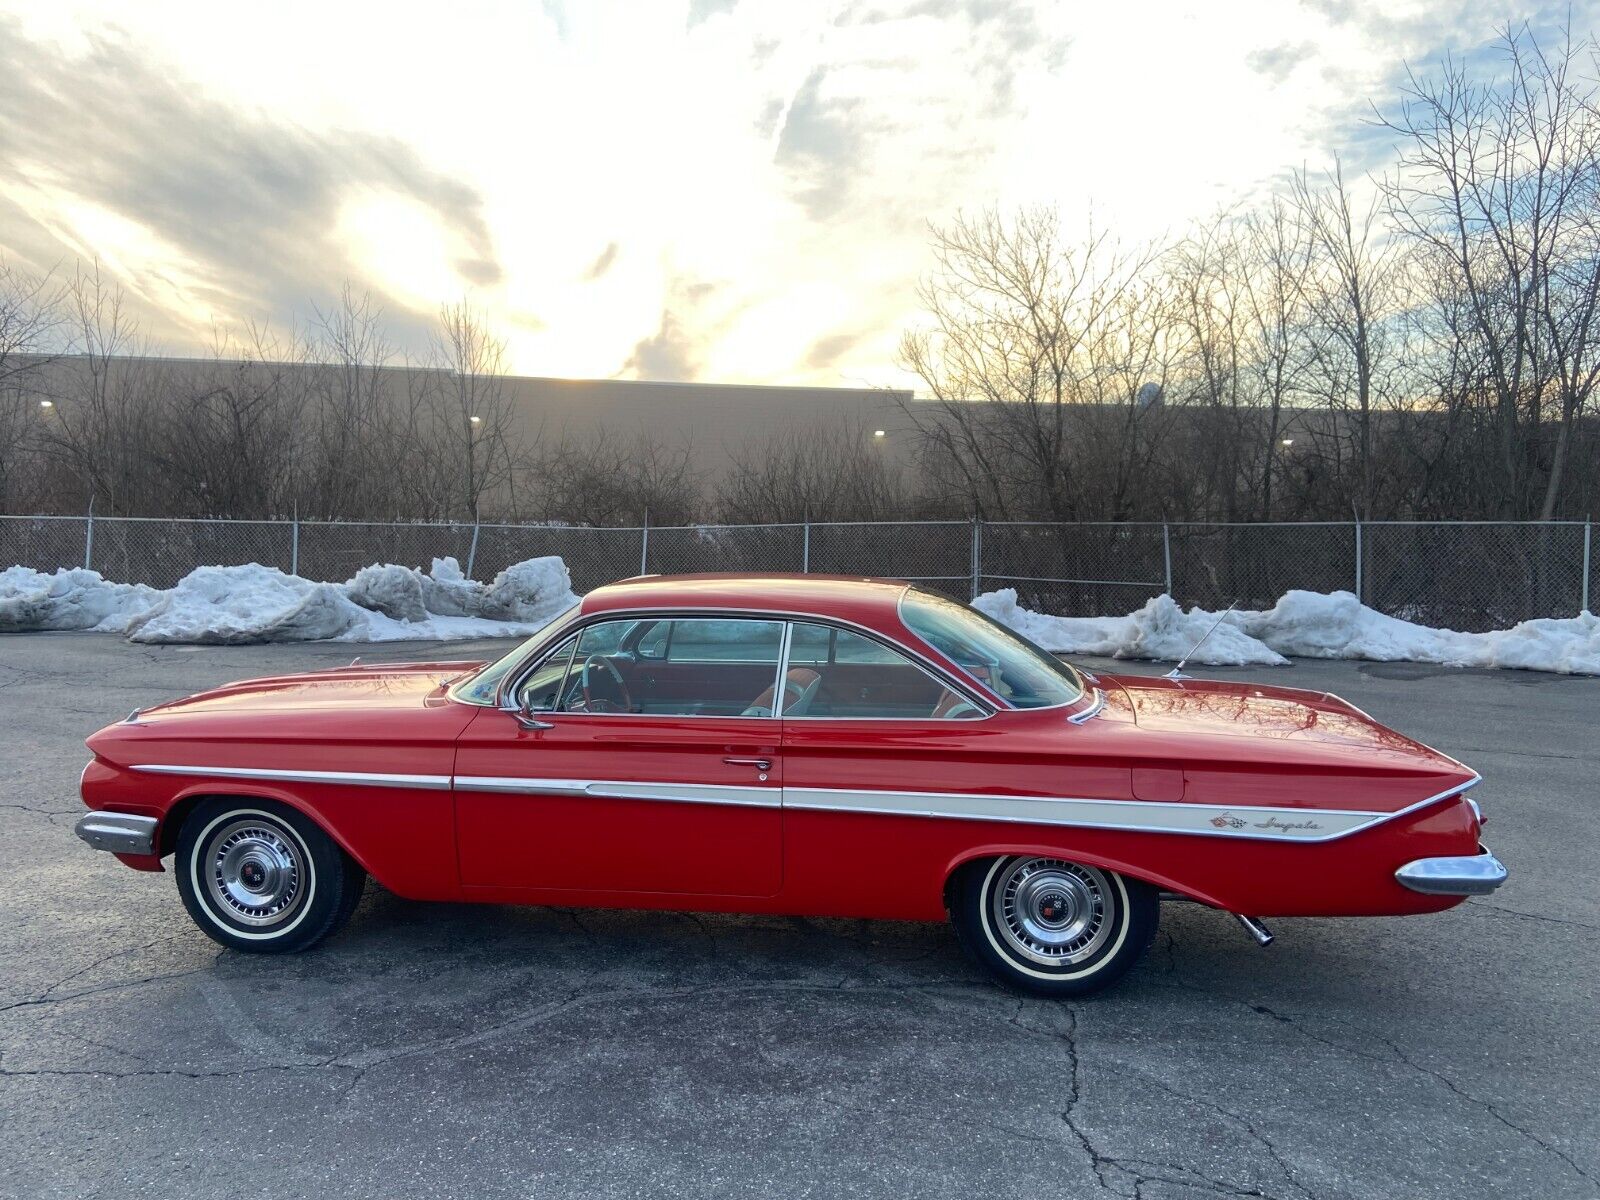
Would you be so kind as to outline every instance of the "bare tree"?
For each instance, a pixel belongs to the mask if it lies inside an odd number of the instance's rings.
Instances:
[[[1350,453],[1334,456],[1338,475],[1349,465],[1345,504],[1364,517],[1372,517],[1376,484],[1374,440],[1378,407],[1389,366],[1389,327],[1395,317],[1397,248],[1379,226],[1378,195],[1362,206],[1354,197],[1337,159],[1322,181],[1314,183],[1303,169],[1293,177],[1292,201],[1308,240],[1308,269],[1303,290],[1310,327],[1309,385],[1335,419],[1327,428],[1337,445],[1350,444]]]
[[[1499,45],[1508,70],[1504,79],[1482,84],[1465,63],[1447,58],[1434,78],[1410,74],[1397,110],[1380,121],[1401,140],[1401,169],[1386,187],[1389,213],[1428,255],[1435,303],[1444,313],[1436,327],[1466,344],[1446,352],[1467,371],[1480,378],[1492,406],[1498,477],[1495,488],[1501,515],[1553,515],[1559,504],[1573,426],[1592,395],[1595,383],[1596,231],[1596,174],[1599,143],[1593,41],[1574,42],[1569,30],[1548,50],[1524,27],[1506,29]],[[1552,416],[1558,425],[1553,447],[1545,447],[1542,426]]]
[[[518,434],[512,400],[506,388],[505,341],[490,331],[486,314],[463,301],[442,306],[425,370],[412,372],[412,389],[418,400],[420,423],[415,431],[419,460],[416,470],[430,488],[430,508],[439,516],[476,519],[485,495],[513,485],[513,442]],[[515,496],[506,500],[515,509]]]
[[[44,450],[65,464],[81,490],[81,502],[94,503],[101,511],[123,514],[159,511],[161,482],[152,466],[154,433],[160,421],[157,401],[164,387],[165,365],[146,361],[149,349],[130,313],[122,286],[104,275],[98,262],[78,268],[64,290],[65,328],[73,354],[62,362],[63,372],[52,374],[52,388],[57,398],[41,428],[40,440]]]
[[[859,419],[842,423],[820,421],[784,431],[733,455],[732,468],[716,489],[716,510],[720,519],[732,523],[780,523],[804,520],[873,520],[903,515],[911,506],[900,465],[886,441]]]
[[[307,335],[306,357],[316,365],[309,372],[311,437],[302,503],[321,517],[381,514],[394,515],[391,475],[405,442],[404,424],[397,421],[388,368],[394,356],[394,347],[385,328],[383,310],[368,293],[358,293],[346,283],[337,304],[327,310],[314,306],[314,319]]]
[[[670,447],[648,430],[629,435],[603,424],[584,434],[565,433],[530,457],[523,469],[523,494],[531,497],[543,519],[597,526],[636,524],[647,517],[655,525],[685,524],[693,520],[700,505],[700,481],[693,467],[692,449],[687,444]]]
[[[1158,292],[1139,282],[1155,256],[1149,251],[1127,254],[1106,236],[1092,231],[1082,243],[1065,243],[1055,215],[1033,210],[1009,220],[992,211],[932,230],[935,269],[920,289],[931,325],[904,335],[900,363],[921,378],[933,403],[905,406],[906,414],[925,442],[927,464],[945,486],[993,517],[1044,515],[1065,520],[1124,508],[1127,482],[1149,450],[1142,426],[1150,408],[1137,402],[1142,388],[1165,369],[1157,325],[1148,320]]]
[[[240,338],[218,331],[209,362],[170,370],[155,442],[156,460],[170,495],[169,508],[186,515],[277,516],[292,511],[301,444],[298,434],[306,404],[303,386],[305,366],[296,343],[283,343],[265,327],[249,326]]]
[[[8,507],[25,503],[22,475],[32,475],[30,492],[40,486],[37,456],[33,451],[40,420],[55,402],[40,390],[49,367],[54,363],[62,319],[59,292],[52,277],[23,272],[0,260],[0,504]]]

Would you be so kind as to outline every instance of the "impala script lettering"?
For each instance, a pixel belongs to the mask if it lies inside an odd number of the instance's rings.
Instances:
[[[1275,817],[1269,817],[1266,821],[1253,823],[1253,827],[1262,830],[1287,832],[1320,830],[1322,826],[1316,821],[1309,819],[1291,822],[1287,822]],[[1209,819],[1209,823],[1215,828],[1236,830],[1245,828],[1248,822],[1230,812],[1225,812]]]

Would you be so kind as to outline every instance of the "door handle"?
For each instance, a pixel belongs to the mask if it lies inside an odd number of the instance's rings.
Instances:
[[[726,757],[722,760],[727,764],[752,766],[762,771],[768,771],[771,767],[771,759],[762,757]]]

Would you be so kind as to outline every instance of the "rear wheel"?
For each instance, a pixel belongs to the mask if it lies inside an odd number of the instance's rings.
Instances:
[[[1081,996],[1100,990],[1119,979],[1147,950],[1158,924],[1159,898],[1155,890],[1143,883],[1107,870],[1050,857],[1013,855],[966,868],[951,890],[951,919],[967,952],[1001,981],[1018,990],[1049,997]]]
[[[218,798],[204,802],[191,812],[179,832],[174,872],[185,907],[200,928],[217,942],[242,951],[261,953],[291,952],[306,949],[328,936],[348,919],[362,895],[366,874],[314,822],[287,806],[271,801]]]

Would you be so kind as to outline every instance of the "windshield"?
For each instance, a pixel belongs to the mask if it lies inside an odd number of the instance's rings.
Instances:
[[[1067,665],[985,615],[953,601],[914,588],[907,591],[901,604],[901,617],[912,632],[1017,708],[1039,708],[1063,705],[1077,700],[1083,693],[1080,683]]]
[[[577,612],[580,606],[575,605],[552,620],[531,637],[522,642],[502,657],[486,665],[450,689],[450,696],[463,702],[488,706],[494,705],[497,692],[504,676],[521,661],[536,643],[544,641],[550,629],[567,623]]]

